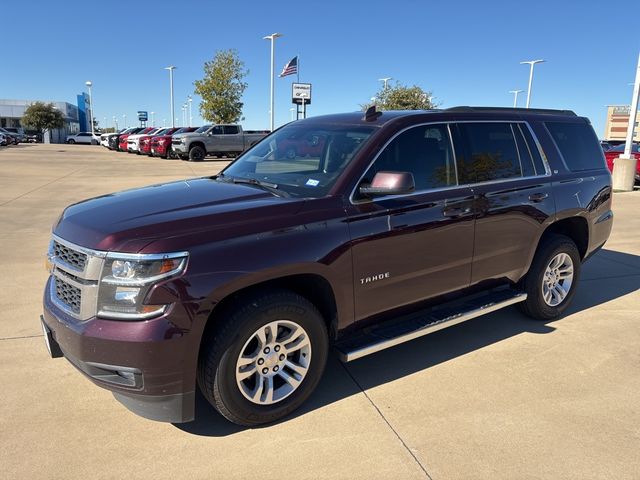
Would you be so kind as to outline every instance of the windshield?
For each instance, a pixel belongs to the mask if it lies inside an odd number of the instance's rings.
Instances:
[[[195,133],[203,133],[210,129],[211,127],[211,125],[205,125],[195,130],[194,134]]]
[[[277,185],[279,189],[293,196],[318,198],[326,195],[341,173],[373,132],[374,127],[344,126],[332,124],[325,125],[292,123],[280,129],[250,149],[224,170],[222,178],[229,177],[252,179]]]

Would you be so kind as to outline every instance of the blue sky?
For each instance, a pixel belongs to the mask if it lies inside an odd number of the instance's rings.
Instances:
[[[178,67],[175,73],[176,114],[181,119],[179,106],[193,91],[193,80],[201,78],[203,62],[212,59],[217,50],[235,48],[249,70],[244,98],[244,128],[269,128],[269,43],[261,37],[277,31],[284,35],[276,41],[276,74],[294,56],[300,53],[301,81],[313,83],[313,99],[307,115],[356,110],[376,93],[382,76],[430,90],[443,108],[458,105],[512,106],[513,97],[508,90],[527,89],[529,68],[519,61],[542,58],[547,62],[536,67],[531,107],[568,108],[591,119],[598,135],[602,136],[607,104],[629,104],[640,45],[639,28],[640,4],[637,0],[600,2],[590,1],[417,1],[413,0],[377,1],[267,1],[219,2],[213,1],[95,2],[60,1],[33,1],[21,17],[2,21],[4,44],[0,80],[0,98],[57,100],[74,103],[86,80],[93,80],[95,114],[102,125],[105,115],[111,127],[112,117],[127,114],[130,125],[137,110],[156,111],[156,124],[169,117],[168,72],[162,68],[172,63]],[[276,80],[276,126],[290,119],[291,82],[296,76]],[[194,99],[194,123],[202,123]],[[521,94],[519,104],[524,105],[525,95]]]

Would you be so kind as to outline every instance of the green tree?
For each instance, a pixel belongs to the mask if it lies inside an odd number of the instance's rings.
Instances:
[[[27,107],[21,120],[21,123],[24,127],[42,132],[45,130],[63,128],[65,123],[63,114],[54,107],[53,103],[46,103],[37,101]]]
[[[230,49],[216,52],[214,59],[204,63],[204,79],[194,81],[195,91],[202,99],[199,107],[202,118],[213,123],[236,123],[241,118],[243,105],[241,98],[248,84],[243,80],[249,72],[244,67],[244,63],[239,59],[237,51]]]
[[[438,106],[433,102],[432,93],[414,85],[410,87],[397,82],[392,86],[383,87],[376,93],[374,101],[361,105],[364,111],[375,103],[378,110],[426,110],[435,108]]]

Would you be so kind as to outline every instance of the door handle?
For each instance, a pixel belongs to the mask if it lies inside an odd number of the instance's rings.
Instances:
[[[471,213],[472,209],[469,205],[465,207],[451,207],[443,209],[443,216],[448,217],[455,217]]]
[[[534,193],[530,195],[529,196],[529,200],[533,202],[540,202],[544,200],[549,197],[548,193],[538,192],[540,193]]]

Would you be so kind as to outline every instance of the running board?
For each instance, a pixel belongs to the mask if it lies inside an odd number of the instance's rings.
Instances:
[[[377,352],[434,332],[495,311],[526,300],[528,294],[511,290],[501,290],[470,299],[458,301],[405,317],[370,327],[352,337],[338,342],[335,346],[343,362],[349,362]]]

